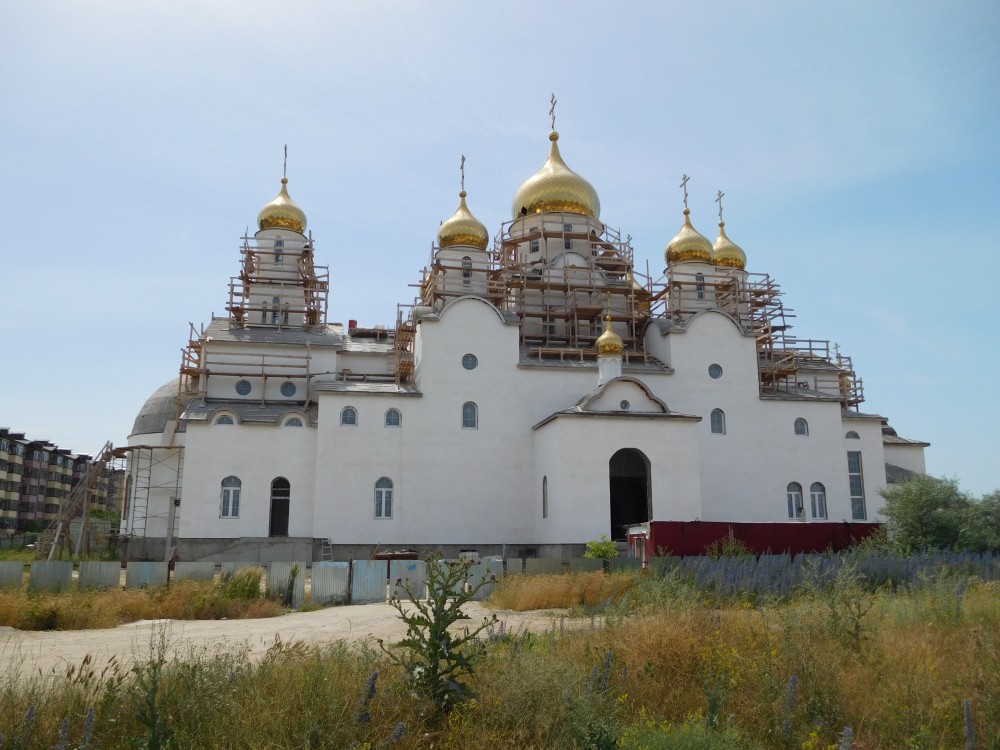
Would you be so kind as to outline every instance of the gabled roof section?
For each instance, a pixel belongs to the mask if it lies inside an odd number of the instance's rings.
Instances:
[[[535,430],[560,417],[579,418],[622,418],[643,420],[656,419],[700,422],[701,416],[671,412],[664,401],[656,396],[645,383],[635,377],[621,376],[606,382],[584,397],[573,407],[553,413],[533,426]],[[647,406],[646,410],[632,407],[631,400],[627,409],[620,408],[620,400],[617,409],[599,408],[601,400],[616,390],[621,390],[623,385],[640,400],[635,406]],[[614,394],[614,399],[618,398],[619,394]]]
[[[618,385],[626,384],[637,388],[648,400],[652,408],[640,411],[647,413],[671,413],[665,402],[658,398],[645,383],[638,379],[630,376],[620,376],[610,380],[599,386],[589,394],[585,396],[575,406],[582,411],[609,411],[607,410],[594,408],[600,401],[607,391]]]

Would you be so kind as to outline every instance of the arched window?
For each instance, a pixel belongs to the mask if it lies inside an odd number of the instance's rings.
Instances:
[[[290,481],[284,477],[277,477],[271,483],[269,531],[269,537],[283,537],[288,536],[289,528],[290,504]]]
[[[478,406],[473,402],[465,402],[462,407],[462,427],[465,429],[478,429]]]
[[[542,491],[542,515],[543,519],[548,517],[548,487],[547,476],[543,476]]]
[[[284,426],[289,427],[304,427],[303,422],[301,418],[297,417],[291,417],[285,421]]]
[[[808,428],[808,424],[806,420],[802,418],[797,418],[794,422],[794,435],[808,436],[809,432]]]
[[[375,495],[374,498],[375,502],[374,511],[375,518],[385,518],[387,519],[392,517],[393,490],[393,484],[392,480],[386,477],[381,477],[376,481],[374,491]]]
[[[225,414],[218,417],[215,421],[215,425],[234,425],[234,420],[232,416],[226,415]]]
[[[696,281],[696,293],[697,299],[702,300],[705,296],[705,285],[704,283],[705,279],[703,273],[697,273],[695,277]]]
[[[233,476],[229,476],[222,480],[221,486],[220,507],[220,518],[235,518],[239,516],[239,512],[241,488],[241,480],[237,477]]]
[[[818,482],[811,483],[810,492],[812,517],[818,519],[827,519],[827,514],[825,488],[823,484]]]
[[[397,409],[391,408],[385,412],[385,427],[401,427],[401,412]]]
[[[853,431],[848,431],[845,436],[845,438],[850,439],[859,439],[859,434],[855,431],[851,430]]]
[[[789,518],[799,520],[803,519],[804,509],[803,505],[802,488],[800,484],[796,482],[788,483],[786,490]]]
[[[282,239],[274,239],[274,263],[283,263],[284,240]]]
[[[711,432],[717,434],[726,434],[725,413],[720,409],[715,409],[711,412],[710,419]]]
[[[276,326],[279,322],[279,319],[281,302],[280,297],[274,296],[272,299],[272,316],[271,323]]]
[[[472,268],[472,262],[470,257],[467,256],[462,258],[462,273],[463,285],[467,286],[471,284]]]
[[[341,410],[340,425],[355,426],[358,424],[358,414],[356,409],[352,406],[346,406]]]

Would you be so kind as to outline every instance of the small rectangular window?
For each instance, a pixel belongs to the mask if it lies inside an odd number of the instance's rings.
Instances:
[[[283,255],[284,243],[283,239],[275,239],[274,244],[274,257],[275,263],[279,264],[283,262]]]
[[[539,240],[531,240],[530,245],[530,252],[535,253],[539,252],[540,246]]]

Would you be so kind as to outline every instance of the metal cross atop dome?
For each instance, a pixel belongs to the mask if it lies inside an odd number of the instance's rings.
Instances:
[[[556,96],[552,92],[550,100],[551,105],[549,113],[551,118],[551,128],[554,132],[555,128],[555,109],[557,102]]]
[[[284,144],[284,153],[283,174],[283,178],[287,178],[287,157],[288,153],[287,144]]]
[[[464,153],[461,157],[460,163],[461,183],[461,189],[464,193],[464,168],[465,158]]]
[[[688,197],[687,184],[690,178],[686,174],[682,174],[682,180],[680,186],[683,190],[683,195],[684,207],[686,211],[688,208]]]
[[[716,201],[719,205],[719,217],[720,223],[723,222],[723,208],[722,199],[725,194],[721,190],[718,191]]]

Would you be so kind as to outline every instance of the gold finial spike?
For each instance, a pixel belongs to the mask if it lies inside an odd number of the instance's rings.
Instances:
[[[557,100],[553,92],[550,98],[550,103],[551,105],[549,113],[551,118],[551,130],[555,132],[555,111]]]
[[[288,152],[287,143],[284,146],[284,153],[283,174],[283,178],[287,179],[287,160]]]
[[[723,206],[722,199],[725,194],[720,190],[717,194],[716,202],[719,204],[719,216],[720,226],[724,226],[723,215]]]
[[[611,321],[611,293],[609,289],[607,292],[607,315],[606,320]]]
[[[461,191],[463,192],[465,191],[464,186],[464,181],[465,177],[464,170],[465,158],[464,153],[461,157],[460,163],[461,183]]]
[[[689,176],[683,173],[682,180],[680,186],[683,190],[683,198],[684,206],[685,210],[688,210],[688,197],[687,184],[689,181]]]

